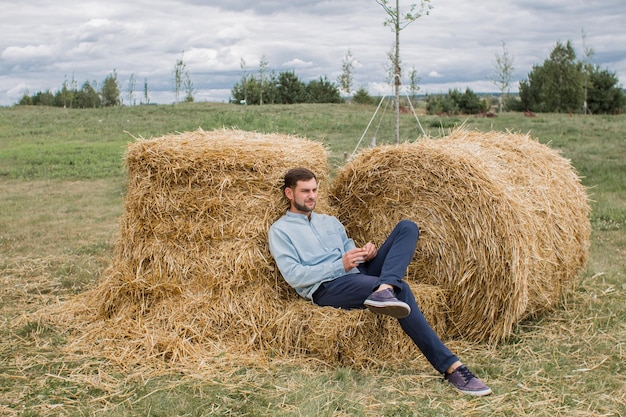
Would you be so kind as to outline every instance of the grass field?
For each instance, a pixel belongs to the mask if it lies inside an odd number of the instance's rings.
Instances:
[[[574,116],[553,114],[527,118],[520,114],[507,114],[494,118],[444,118],[420,116],[421,124],[430,136],[442,135],[458,124],[474,130],[509,130],[528,134],[559,150],[575,165],[592,197],[592,242],[588,269],[582,273],[574,291],[566,296],[558,310],[518,325],[512,338],[496,346],[453,340],[447,342],[494,390],[492,397],[467,399],[448,388],[421,357],[400,367],[379,367],[368,369],[332,368],[316,363],[278,362],[255,367],[238,365],[193,370],[162,367],[123,370],[104,359],[66,350],[72,334],[31,314],[58,304],[94,285],[110,261],[121,215],[126,179],[121,160],[127,144],[137,137],[150,138],[173,132],[226,127],[301,135],[328,145],[334,167],[342,164],[344,153],[352,154],[376,108],[351,105],[307,105],[248,107],[219,104],[189,104],[85,110],[32,107],[0,107],[0,415],[39,416],[55,415],[148,416],[518,416],[626,416],[626,116]],[[367,146],[375,134],[378,143],[389,143],[393,130],[392,114],[374,120],[361,146]],[[413,141],[421,131],[412,115],[403,115],[401,137]]]

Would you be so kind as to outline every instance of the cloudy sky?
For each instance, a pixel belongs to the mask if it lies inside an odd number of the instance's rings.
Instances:
[[[349,50],[355,60],[353,74],[356,88],[365,87],[372,95],[389,92],[386,69],[394,38],[392,30],[382,24],[388,17],[376,0],[134,0],[2,0],[0,7],[0,105],[12,105],[26,92],[57,91],[65,80],[74,79],[79,87],[86,81],[101,83],[115,69],[125,103],[131,73],[137,81],[135,100],[141,99],[146,80],[151,102],[170,103],[174,100],[172,74],[177,60],[182,57],[196,90],[196,101],[228,101],[233,86],[243,76],[242,61],[249,72],[257,72],[261,57],[265,56],[272,71],[279,72],[293,70],[304,83],[324,75],[334,82],[340,74],[343,58]],[[468,87],[477,92],[498,91],[490,81],[496,54],[502,55],[502,41],[515,62],[515,81],[512,90],[517,91],[517,81],[526,78],[533,65],[542,64],[558,41],[572,41],[579,58],[583,57],[584,44],[594,52],[592,58],[595,63],[616,73],[622,85],[626,84],[626,2],[621,0],[432,0],[430,12],[400,32],[400,49],[403,68],[416,68],[422,93],[446,93],[451,87],[463,90]],[[401,11],[418,1],[400,0]]]

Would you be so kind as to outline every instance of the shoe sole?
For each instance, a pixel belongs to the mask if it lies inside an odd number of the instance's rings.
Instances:
[[[370,300],[366,300],[364,304],[369,310],[377,314],[387,315],[395,318],[399,319],[407,317],[410,313],[410,307],[406,303],[400,302],[378,302]]]
[[[482,390],[474,391],[464,390],[460,389],[451,383],[448,384],[454,388],[454,389],[460,393],[473,396],[486,396],[492,394],[492,389],[488,388]]]
[[[492,394],[492,390],[490,389],[478,391],[467,391],[459,389],[453,386],[457,391],[463,394],[474,396],[486,396]]]

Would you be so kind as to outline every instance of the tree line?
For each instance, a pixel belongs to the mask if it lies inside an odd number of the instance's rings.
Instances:
[[[49,90],[36,92],[33,96],[25,93],[19,101],[17,105],[32,105],[53,106],[71,108],[95,108],[102,107],[117,106],[121,104],[120,93],[117,74],[114,69],[113,73],[107,76],[100,85],[99,91],[97,81],[85,81],[79,89],[77,83],[73,76],[70,80],[66,78],[59,90],[53,93]]]
[[[518,97],[502,94],[500,105],[502,110],[517,111],[598,114],[621,114],[626,106],[626,96],[615,73],[590,62],[594,50],[585,47],[585,59],[578,59],[571,41],[564,43],[558,41],[547,59],[540,65],[535,65],[526,79],[520,80]],[[446,113],[451,114],[475,114],[487,111],[487,103],[479,98],[469,87],[464,94],[455,88],[444,95],[426,96],[427,110],[430,114]],[[512,59],[504,47],[504,53],[496,56],[496,70],[492,77],[493,83],[498,86],[503,93],[508,88],[513,68]]]
[[[585,59],[578,59],[570,40],[565,43],[558,42],[542,65],[534,65],[527,78],[519,82],[519,94],[513,97],[508,94],[513,71],[512,58],[503,44],[504,55],[496,55],[496,72],[490,76],[502,93],[500,101],[501,110],[543,112],[580,112],[596,114],[608,114],[621,113],[626,106],[626,96],[615,73],[592,63],[593,50],[585,49]],[[275,72],[270,70],[267,59],[263,55],[257,73],[249,73],[242,59],[243,77],[231,87],[232,103],[253,105],[274,104],[321,103],[339,103],[343,101],[341,91],[351,96],[354,103],[372,104],[374,100],[363,86],[352,94],[353,77],[352,68],[353,57],[349,51],[342,64],[342,74],[337,78],[338,84],[331,81],[324,75],[305,83],[292,71]],[[99,84],[95,81],[85,81],[79,89],[74,78],[64,81],[61,88],[54,93],[47,91],[30,95],[26,92],[17,104],[22,105],[41,105],[74,108],[92,108],[122,105],[118,76],[115,70]],[[425,99],[427,111],[432,114],[475,114],[487,111],[488,103],[469,88],[463,92],[452,88],[447,94],[427,95]],[[184,101],[194,101],[195,89],[182,57],[176,63],[173,73],[174,91],[178,102],[180,93],[184,93]],[[126,94],[128,104],[136,105],[136,80],[131,73]],[[412,68],[410,89],[412,99],[415,100],[419,79]],[[139,104],[149,104],[148,82],[146,78]]]
[[[235,103],[252,105],[275,104],[320,103],[340,103],[342,100],[338,86],[332,82],[324,75],[305,84],[293,71],[286,71],[277,73],[273,71],[267,71],[267,60],[262,58],[258,73],[255,75],[244,72],[242,79],[233,86],[231,93]],[[246,68],[243,62],[241,67]]]
[[[19,101],[17,105],[39,105],[75,108],[93,108],[115,106],[121,105],[123,101],[116,69],[101,82],[99,91],[97,81],[85,81],[79,90],[76,79],[72,76],[71,80],[65,79],[60,89],[55,94],[49,90],[29,95],[27,91]],[[173,91],[175,95],[175,102],[180,101],[180,95],[184,92],[184,101],[193,103],[196,90],[190,76],[183,58],[184,52],[177,61],[172,72]],[[131,74],[127,84],[126,97],[128,105],[137,105],[137,81],[134,74]],[[150,104],[148,82],[146,77],[143,84],[143,91],[138,104]]]

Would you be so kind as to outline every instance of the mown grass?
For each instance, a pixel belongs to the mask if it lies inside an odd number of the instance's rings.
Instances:
[[[119,369],[101,358],[66,351],[68,341],[76,336],[29,313],[52,307],[95,284],[110,260],[122,209],[125,179],[122,158],[127,144],[135,137],[157,137],[172,132],[226,127],[300,135],[325,143],[331,151],[331,163],[340,166],[344,152],[353,152],[375,108],[350,105],[316,105],[251,107],[199,103],[187,105],[81,110],[28,107],[0,108],[0,411],[0,415],[204,416],[439,416],[443,415],[556,416],[626,416],[625,348],[626,324],[626,117],[549,115],[526,118],[519,114],[507,114],[494,118],[444,118],[420,116],[420,122],[432,137],[460,125],[477,130],[509,130],[528,133],[560,150],[576,167],[593,197],[591,257],[588,268],[557,311],[520,324],[511,339],[494,347],[449,340],[451,347],[495,389],[492,396],[479,399],[463,397],[450,390],[420,358],[401,367],[364,369],[332,368],[310,363],[275,363],[254,367],[232,365],[218,370]],[[388,112],[381,121],[376,117],[361,146],[367,146],[375,134],[378,143],[392,143],[393,121]],[[402,138],[412,140],[420,134],[413,116],[402,115]]]

